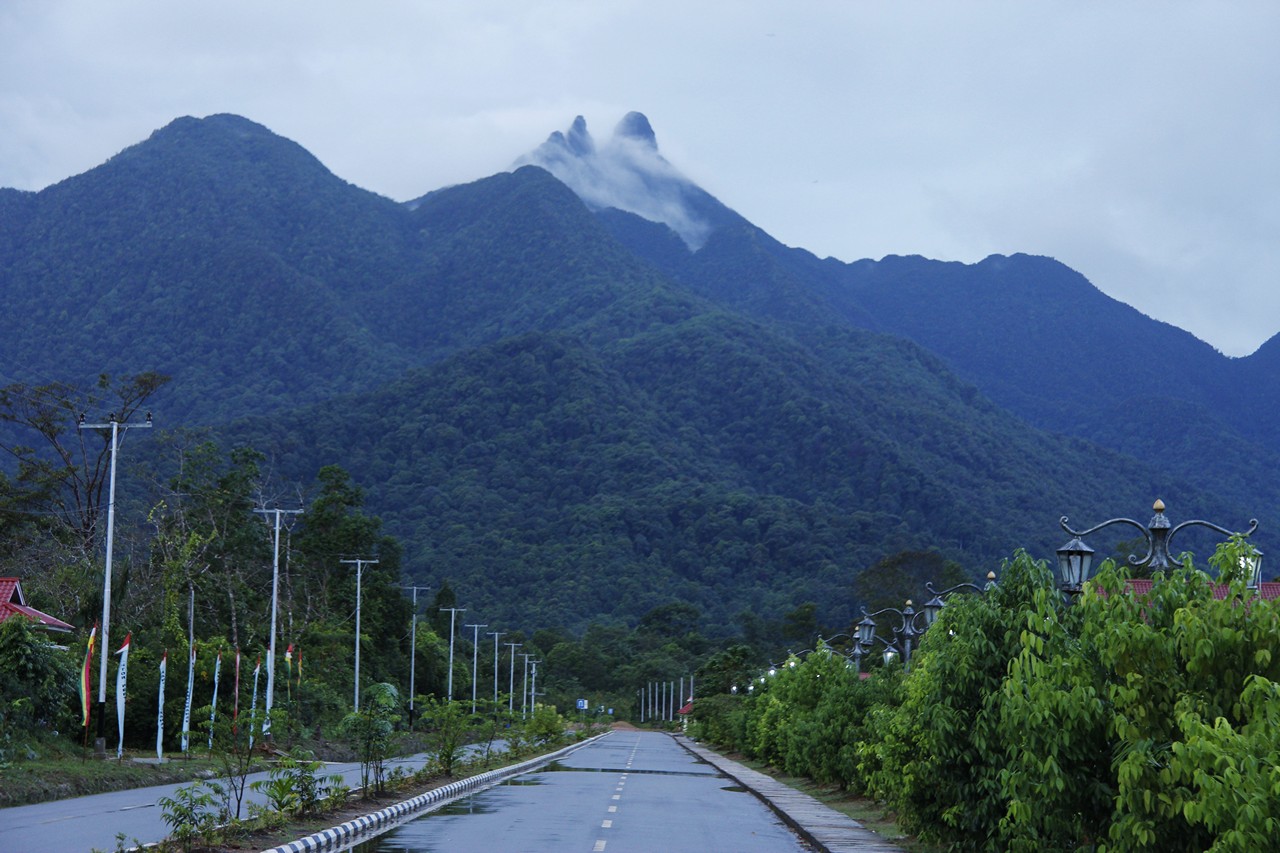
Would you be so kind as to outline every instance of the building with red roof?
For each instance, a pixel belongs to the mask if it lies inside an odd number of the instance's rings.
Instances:
[[[48,631],[68,633],[74,630],[74,626],[28,605],[24,596],[19,579],[15,577],[0,578],[0,623],[14,616],[24,616],[32,620],[38,626]]]

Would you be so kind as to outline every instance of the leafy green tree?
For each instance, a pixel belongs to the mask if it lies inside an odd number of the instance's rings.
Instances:
[[[398,692],[393,684],[379,683],[370,686],[362,695],[362,705],[360,710],[349,714],[343,719],[340,728],[343,734],[355,746],[361,767],[362,786],[366,798],[383,793],[385,779],[385,763],[392,753],[399,700]]]
[[[424,706],[422,716],[423,725],[427,731],[433,763],[443,775],[451,777],[457,764],[460,760],[467,737],[469,725],[468,720],[459,703],[447,700],[431,699]]]
[[[960,849],[999,849],[999,826],[1008,806],[1000,775],[1008,762],[1005,733],[1002,727],[1001,686],[1011,661],[1020,650],[1019,640],[1038,592],[1054,589],[1054,579],[1046,564],[1020,552],[1002,567],[999,584],[982,595],[956,595],[923,638],[904,684],[901,705],[878,715],[872,739],[860,746],[860,771],[872,796],[886,800],[898,813],[901,825],[925,839],[951,844]]]
[[[14,741],[26,742],[35,732],[75,728],[79,721],[71,722],[76,706],[76,679],[77,665],[69,653],[55,646],[44,633],[33,628],[31,621],[22,616],[12,616],[0,623],[0,750],[6,752]]]

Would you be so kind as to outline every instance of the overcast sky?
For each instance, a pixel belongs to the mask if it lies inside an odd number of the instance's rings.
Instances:
[[[713,195],[785,243],[848,261],[903,253],[974,263],[990,253],[1050,254],[1086,275],[1099,289],[1234,356],[1249,354],[1280,326],[1280,2],[1212,2],[910,2],[629,0],[416,2],[348,2],[264,0],[6,0],[0,7],[0,185],[34,191],[93,167],[177,117],[232,111],[302,144],[344,180],[399,200],[501,171],[581,113],[598,140],[630,109],[648,115],[665,158]]]

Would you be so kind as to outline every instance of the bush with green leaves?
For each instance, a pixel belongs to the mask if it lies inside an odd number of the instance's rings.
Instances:
[[[163,819],[170,829],[171,836],[184,852],[192,850],[197,841],[212,841],[218,822],[218,813],[213,794],[203,788],[201,782],[177,788],[173,797],[161,797],[158,801]]]
[[[15,616],[0,622],[0,758],[5,757],[6,742],[28,742],[34,734],[60,728],[69,729],[79,721],[71,719],[76,707],[76,680],[77,664],[70,653],[56,646],[25,617]]]
[[[428,734],[429,751],[436,770],[446,776],[452,776],[456,766],[461,759],[467,739],[469,721],[458,702],[430,698],[422,705],[421,726]]]
[[[567,729],[567,723],[563,716],[559,714],[554,706],[540,704],[535,707],[525,726],[527,735],[532,741],[540,746],[546,746],[561,742],[565,737]]]
[[[395,686],[387,682],[372,685],[363,692],[363,708],[346,716],[340,726],[341,733],[348,738],[355,749],[361,766],[361,779],[365,797],[383,793],[385,778],[385,763],[392,753],[395,735],[395,725],[398,721],[399,695]]]

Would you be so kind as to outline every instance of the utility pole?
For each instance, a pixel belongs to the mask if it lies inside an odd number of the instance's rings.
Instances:
[[[486,635],[494,637],[493,695],[494,710],[495,716],[497,711],[498,697],[498,674],[499,652],[499,638],[504,632],[486,632]]]
[[[524,661],[524,667],[522,685],[522,719],[526,717],[526,713],[527,703],[526,705],[528,682],[529,658],[532,657],[532,653],[520,653]]]
[[[471,678],[472,682],[472,706],[471,712],[474,716],[476,712],[476,689],[478,673],[478,643],[479,629],[487,626],[487,624],[469,624],[464,627],[473,627],[473,665]]]
[[[119,444],[122,439],[120,432],[131,428],[149,428],[153,426],[151,412],[147,413],[144,423],[131,424],[119,422],[113,411],[105,424],[86,424],[84,412],[80,414],[78,429],[110,429],[111,443],[104,582],[98,709],[98,722],[95,743],[95,756],[105,758],[106,754],[105,722],[106,714],[106,690],[108,659],[111,653],[109,642],[109,628],[113,558],[116,470],[116,464]]]
[[[535,660],[530,662],[532,667],[531,672],[530,699],[530,707],[532,713],[536,713],[536,697],[537,665],[542,661]]]
[[[415,713],[414,708],[416,661],[416,624],[418,612],[417,607],[417,594],[419,590],[427,591],[428,587],[411,586],[403,588],[412,590],[412,602],[413,612],[411,624],[411,664],[409,710],[409,730],[412,731]]]
[[[270,737],[270,713],[273,706],[276,645],[276,635],[278,604],[280,533],[283,515],[301,515],[304,509],[288,510],[261,508],[253,511],[265,515],[274,515],[274,539],[272,589],[267,680],[263,726],[263,737]]]
[[[447,698],[449,702],[453,702],[453,664],[456,614],[460,612],[465,612],[466,608],[447,608],[441,607],[439,611],[449,611],[451,614],[449,647],[449,665],[447,681]]]
[[[361,600],[361,581],[363,564],[379,564],[377,559],[341,559],[342,564],[355,564],[357,572],[356,589],[357,594],[356,607],[355,639],[354,680],[354,711],[359,712],[360,687],[359,683],[360,678]]]
[[[516,649],[522,647],[522,643],[505,643],[510,649],[510,664],[509,687],[509,712],[513,712],[514,708],[513,704],[514,690],[514,659],[516,656]]]

